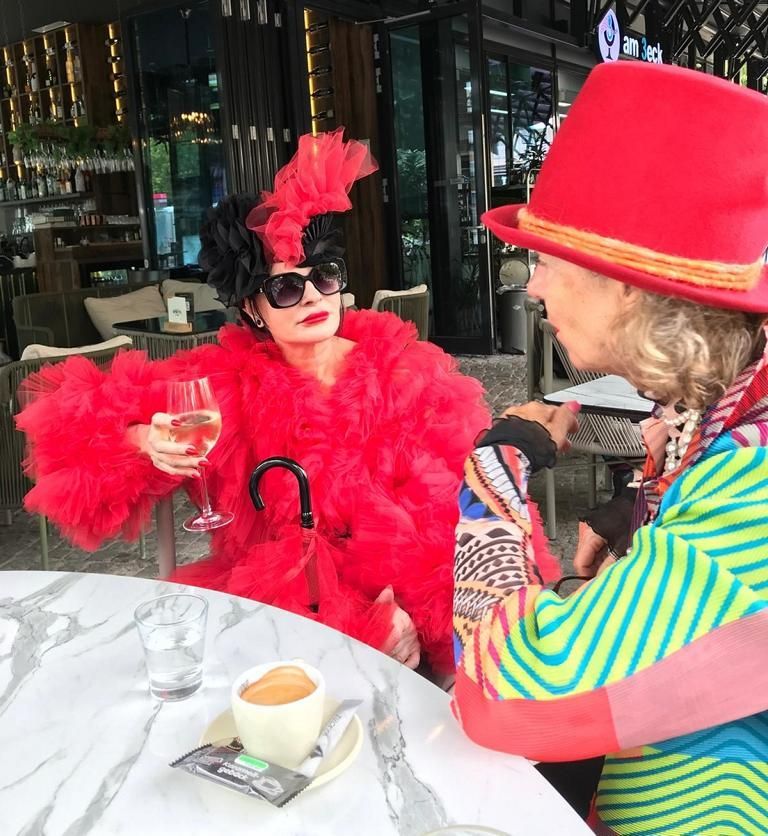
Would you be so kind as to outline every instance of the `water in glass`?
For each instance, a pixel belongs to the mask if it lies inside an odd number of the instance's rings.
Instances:
[[[198,690],[202,683],[203,661],[207,612],[207,601],[195,595],[179,594],[162,596],[139,606],[136,611],[135,618],[144,649],[149,679],[149,688],[153,696],[165,700],[178,700],[186,698]]]

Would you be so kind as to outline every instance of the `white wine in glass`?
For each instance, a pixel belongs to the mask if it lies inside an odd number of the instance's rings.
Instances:
[[[169,383],[168,411],[174,420],[170,432],[171,440],[196,448],[198,456],[203,457],[207,455],[217,442],[221,431],[221,413],[207,377],[194,380],[182,381],[173,381]],[[184,530],[197,532],[212,530],[229,524],[235,516],[229,512],[219,512],[212,509],[208,493],[205,469],[200,468],[203,505],[199,514],[194,515],[183,523]]]

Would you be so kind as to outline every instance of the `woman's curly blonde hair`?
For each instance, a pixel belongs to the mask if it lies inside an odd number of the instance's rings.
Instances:
[[[763,328],[767,315],[714,308],[686,300],[641,291],[637,298],[618,318],[612,344],[625,374],[639,390],[650,394],[660,403],[680,403],[688,408],[703,409],[717,401],[724,393],[744,367],[759,355],[765,343]]]

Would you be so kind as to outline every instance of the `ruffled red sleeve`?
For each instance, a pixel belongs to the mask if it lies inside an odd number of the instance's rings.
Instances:
[[[357,553],[368,555],[368,560],[355,562],[346,572],[351,585],[378,591],[370,578],[380,579],[383,565],[398,604],[410,615],[417,629],[423,653],[437,672],[450,672],[454,668],[452,644],[453,557],[458,512],[457,499],[465,457],[472,451],[476,435],[491,424],[491,417],[483,399],[483,388],[477,380],[458,373],[456,362],[435,345],[415,341],[415,330],[412,341],[408,341],[393,370],[389,410],[396,419],[387,438],[377,449],[377,469],[391,489],[368,499],[365,507],[358,506],[352,546]]]
[[[143,352],[130,351],[117,354],[109,370],[104,371],[80,355],[58,364],[47,366],[26,380],[19,395],[25,407],[17,417],[17,427],[27,435],[28,451],[24,469],[35,484],[24,500],[26,510],[48,516],[74,544],[88,550],[96,550],[102,542],[120,536],[133,540],[147,523],[152,505],[179,485],[182,480],[162,473],[125,438],[129,425],[149,422],[153,413],[166,410],[165,381],[188,365],[183,356],[161,363],[148,362]]]

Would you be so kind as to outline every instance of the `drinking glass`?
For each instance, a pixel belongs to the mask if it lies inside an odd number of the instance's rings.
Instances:
[[[218,439],[221,431],[221,413],[207,377],[194,380],[170,382],[169,387],[168,413],[175,419],[170,430],[171,440],[195,447],[200,457],[206,456],[214,446]],[[200,468],[203,504],[200,513],[194,515],[183,523],[184,530],[196,532],[212,530],[229,524],[235,516],[229,512],[219,512],[212,509],[208,493],[205,469]]]
[[[144,650],[151,694],[159,699],[169,701],[184,699],[197,691],[202,683],[202,668],[208,605],[206,600],[196,595],[188,594],[168,594],[137,606],[134,617]]]

